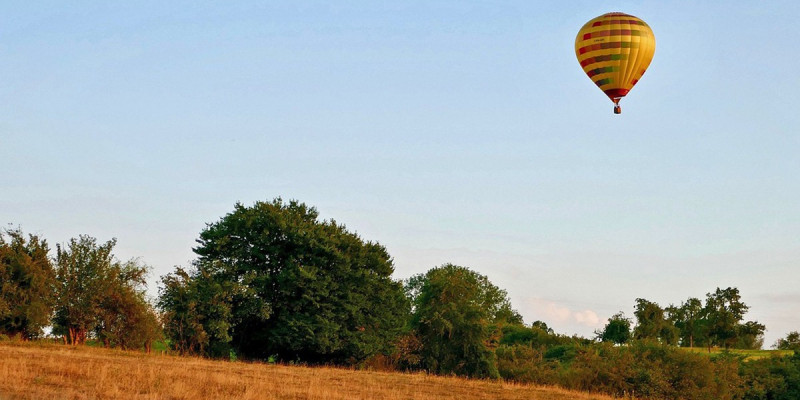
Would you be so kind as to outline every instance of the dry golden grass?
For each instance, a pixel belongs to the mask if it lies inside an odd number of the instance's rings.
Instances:
[[[563,390],[556,388],[415,374],[387,373],[316,367],[283,366],[254,363],[215,361],[196,358],[158,355],[83,347],[74,347],[52,344],[12,342],[0,342],[0,399],[294,399],[472,399],[607,400],[611,397]]]

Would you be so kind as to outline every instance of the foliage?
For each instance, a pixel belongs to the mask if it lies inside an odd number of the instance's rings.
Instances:
[[[607,393],[615,396],[660,399],[736,399],[741,397],[742,383],[737,371],[738,361],[734,359],[712,359],[650,341],[634,341],[628,346],[614,346],[609,343],[584,344],[576,343],[539,349],[523,345],[503,346],[497,349],[498,369],[503,377],[512,381],[560,386],[571,389]]]
[[[536,322],[530,328],[520,324],[515,324],[507,325],[502,328],[502,336],[498,344],[507,346],[522,345],[537,348],[557,346],[577,343],[588,344],[588,340],[577,337],[571,337],[554,333],[552,329],[547,328],[547,325],[540,321]]]
[[[554,330],[547,325],[544,321],[539,320],[535,321],[531,324],[532,329],[533,328],[537,328],[546,332],[549,334],[553,334]]]
[[[173,273],[162,277],[158,305],[163,312],[165,335],[171,339],[171,347],[182,354],[208,354],[214,356],[223,356],[229,351],[231,310],[231,292],[232,282],[218,282],[211,278],[207,268],[201,267],[191,275],[180,267]]]
[[[665,311],[657,303],[641,298],[637,298],[635,308],[634,315],[637,319],[637,323],[633,331],[633,338],[639,340],[646,339],[657,340],[665,344],[673,345],[677,343],[679,336],[677,328],[669,321],[665,317]]]
[[[678,307],[673,306],[667,307],[668,319],[678,330],[680,335],[679,339],[680,345],[686,347],[693,347],[697,344],[704,345],[706,341],[708,329],[707,322],[704,318],[703,311],[703,306],[701,300],[697,298],[689,298]]]
[[[160,323],[152,307],[145,297],[146,279],[148,272],[148,268],[142,265],[136,260],[131,260],[125,263],[114,263],[101,294],[97,324],[94,329],[95,337],[107,347],[120,347],[124,349],[139,348],[144,348],[149,351],[153,341],[161,339],[161,330]]]
[[[167,317],[168,331],[174,334],[182,329],[174,343],[183,343],[186,349],[201,349],[207,356],[225,355],[224,349],[227,345],[238,354],[250,358],[266,359],[274,355],[283,360],[317,363],[356,363],[376,353],[389,352],[391,344],[400,333],[407,317],[408,308],[401,284],[392,280],[393,264],[385,248],[377,243],[366,242],[334,221],[319,221],[317,210],[296,201],[285,202],[277,199],[271,202],[257,202],[251,208],[236,203],[235,210],[201,232],[195,252],[199,256],[193,273],[183,276],[178,273],[165,277],[160,304]]]
[[[773,346],[775,348],[781,350],[793,350],[798,353],[800,353],[800,332],[796,331],[793,331],[788,333],[786,337],[778,340]]]
[[[714,345],[723,346],[727,348],[734,346],[738,340],[737,331],[737,326],[742,320],[749,307],[741,301],[741,297],[737,288],[729,288],[723,289],[717,288],[714,293],[708,293],[703,312],[707,320],[708,328],[709,345]]]
[[[634,331],[634,339],[651,339],[667,344],[679,344],[685,347],[704,346],[710,348],[714,346],[721,346],[725,348],[750,349],[762,348],[765,326],[755,321],[741,322],[749,307],[741,301],[738,289],[729,287],[725,289],[717,288],[715,292],[707,294],[705,305],[697,298],[690,298],[679,306],[671,305],[664,310],[656,303],[641,298],[636,300],[635,313],[637,325]]]
[[[467,268],[450,264],[446,264],[410,278],[405,288],[411,299],[412,309],[411,326],[421,343],[421,360],[424,368],[433,373],[496,378],[498,374],[492,350],[492,328],[502,330],[502,325],[522,322],[520,316],[511,307],[506,292],[492,284],[486,277]]]
[[[602,331],[597,332],[597,338],[604,342],[611,342],[617,344],[623,344],[628,342],[631,338],[631,320],[625,317],[623,312],[619,312],[608,319],[608,322]]]
[[[761,349],[763,346],[764,338],[763,336],[766,329],[765,325],[761,324],[756,321],[747,321],[746,323],[740,324],[736,327],[736,333],[737,341],[734,347],[738,349]]]
[[[741,363],[740,372],[744,381],[743,386],[745,390],[744,399],[749,400],[791,400],[800,399],[800,353],[796,353],[792,356],[769,357]]]
[[[98,246],[96,239],[82,234],[80,238],[72,238],[66,248],[58,245],[56,260],[57,302],[53,324],[53,333],[63,335],[70,344],[83,344],[91,332],[108,346],[119,346],[125,348],[143,347],[148,348],[151,342],[159,337],[160,327],[152,310],[144,298],[145,279],[148,268],[135,260],[122,263],[114,259],[112,252],[116,242],[115,238]]]
[[[46,241],[34,235],[29,235],[27,239],[20,230],[8,230],[0,234],[0,333],[29,339],[39,337],[42,333],[42,328],[48,325],[53,306],[54,296],[55,272],[48,256],[49,248]]]

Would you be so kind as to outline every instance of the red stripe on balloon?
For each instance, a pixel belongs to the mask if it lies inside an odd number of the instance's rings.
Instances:
[[[587,33],[583,36],[583,40],[587,40],[593,38],[611,36],[627,35],[631,35],[632,30],[628,29],[622,30],[610,30]]]
[[[592,24],[592,27],[594,27],[606,25],[624,24],[641,25],[645,25],[644,22],[636,20],[600,20],[602,21],[597,21]]]

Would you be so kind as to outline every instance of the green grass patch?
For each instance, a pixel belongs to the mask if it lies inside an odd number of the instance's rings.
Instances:
[[[697,347],[689,348],[682,347],[681,349],[699,354],[705,354],[714,357],[727,354],[741,356],[743,356],[745,360],[752,360],[776,356],[788,356],[794,353],[792,350],[759,350],[731,349],[727,350],[723,348],[711,348],[710,353],[708,348]]]
[[[169,350],[170,345],[169,340],[162,340],[164,341],[158,340],[160,341],[154,341],[152,345],[152,351],[159,352],[165,352]]]

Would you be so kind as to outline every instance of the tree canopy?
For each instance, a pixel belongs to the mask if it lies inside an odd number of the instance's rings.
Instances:
[[[494,354],[489,344],[491,327],[498,324],[511,323],[522,324],[522,319],[517,312],[512,309],[505,291],[492,284],[487,277],[479,274],[467,268],[450,264],[446,264],[409,279],[407,289],[411,299],[413,309],[411,323],[422,344],[422,362],[430,372],[482,377],[499,377],[494,360]]]
[[[134,259],[124,263],[116,260],[113,254],[116,238],[99,245],[96,239],[85,234],[70,240],[65,248],[58,244],[56,257],[57,303],[53,320],[53,333],[63,335],[70,344],[83,344],[89,334],[93,334],[107,346],[119,346],[124,348],[139,347],[149,348],[149,344],[159,336],[160,328],[154,312],[144,296],[148,268]]]
[[[264,359],[273,356],[289,361],[353,363],[389,349],[404,325],[409,308],[401,284],[391,279],[393,263],[386,249],[379,244],[365,241],[334,221],[320,221],[317,210],[296,201],[284,202],[281,198],[268,202],[258,202],[249,207],[237,203],[233,211],[201,232],[195,252],[199,256],[191,273],[179,272],[164,277],[160,305],[168,317],[166,323],[170,331],[202,332],[207,338],[183,345],[188,349],[203,349],[208,355],[225,356],[231,350],[244,357]]]
[[[18,335],[27,339],[36,338],[42,334],[42,329],[49,324],[54,302],[55,272],[48,255],[49,249],[47,242],[34,235],[26,236],[18,229],[0,232],[0,332],[14,336]]]
[[[623,344],[628,342],[631,338],[631,320],[625,316],[623,312],[619,312],[608,319],[608,321],[603,330],[598,332],[598,338],[604,342],[611,342],[615,344]]]
[[[793,350],[797,353],[800,353],[800,332],[796,331],[792,331],[787,334],[785,338],[780,338],[774,345],[773,347],[779,350]]]

